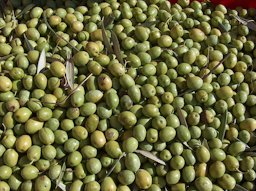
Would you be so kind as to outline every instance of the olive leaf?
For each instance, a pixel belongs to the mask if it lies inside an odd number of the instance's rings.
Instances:
[[[180,121],[180,123],[188,128],[188,126],[185,118],[182,112],[180,107],[177,107],[177,111],[178,117]]]
[[[27,38],[25,34],[24,33],[24,37],[26,45],[29,50],[30,51],[35,49],[33,47]]]
[[[17,54],[18,53],[12,53],[6,56],[0,57],[0,61],[2,61],[6,60],[11,57]]]
[[[142,26],[147,27],[152,27],[150,26],[155,25],[160,21],[147,21],[143,23]]]
[[[164,165],[166,165],[166,163],[162,160],[158,158],[158,157],[154,155],[150,152],[142,150],[137,150],[139,149],[135,150],[135,152],[140,154],[158,163]]]
[[[113,30],[111,33],[111,39],[113,43],[114,51],[115,54],[119,62],[124,65],[124,63],[121,53],[120,44],[118,39],[117,36]]]
[[[108,15],[110,16],[103,17],[103,23],[104,27],[106,27],[112,23],[114,21],[115,17],[112,15]]]
[[[247,156],[256,157],[256,152],[244,152],[243,154]]]
[[[243,187],[238,184],[236,184],[234,189],[232,190],[235,191],[249,191],[247,189]]]
[[[221,123],[219,131],[219,138],[222,142],[223,140],[225,135],[227,128],[226,130],[227,119],[228,111],[226,110],[222,116]]]
[[[230,55],[230,53],[228,53],[217,65],[212,68],[213,69],[208,72],[210,73],[208,73],[201,78],[204,79],[206,78],[211,74],[225,61]]]
[[[35,4],[29,4],[23,8],[21,12],[19,12],[16,16],[16,18],[21,16],[25,14],[25,13],[29,11],[34,7],[35,7]]]
[[[207,140],[204,138],[202,144],[202,145],[208,149],[209,150],[210,150],[209,147]]]
[[[46,61],[50,63],[50,62],[59,61],[60,62],[64,62],[60,59],[51,57],[46,57]]]
[[[251,152],[256,151],[256,146],[254,146],[252,147],[248,148],[244,151]]]
[[[40,56],[38,62],[37,70],[37,74],[41,72],[40,71],[46,67],[46,56],[45,49],[43,49],[40,54]]]
[[[218,26],[218,28],[223,32],[228,32],[228,31],[225,26],[221,23],[219,21]]]
[[[70,96],[76,92],[78,88],[84,84],[92,75],[92,73],[90,73],[81,83],[68,94],[64,99],[59,102],[57,102],[57,104],[64,103]]]
[[[58,178],[57,177],[56,184],[56,188],[55,189],[59,187],[60,188],[64,191],[66,191],[66,187],[63,183],[62,181],[64,174],[66,170],[66,162],[64,161],[62,165],[61,171]]]
[[[124,151],[121,156],[116,160],[114,164],[105,176],[100,180],[98,181],[101,182],[112,173],[119,161],[125,156],[126,156],[126,154]]]
[[[66,62],[66,76],[67,82],[71,89],[74,89],[74,65],[71,61],[70,58],[70,54],[68,54],[68,58]]]
[[[238,21],[242,24],[245,25],[250,29],[256,31],[256,24],[254,20],[250,20],[237,16],[239,15],[231,14],[231,16],[232,16]]]
[[[245,145],[245,148],[248,149],[251,147],[244,142],[239,139],[240,138],[235,137],[235,141],[236,140],[240,142]]]
[[[53,34],[54,32],[54,35],[68,43],[68,45],[72,47],[72,48],[78,52],[79,50],[75,47],[67,40],[61,36],[56,33],[49,24],[47,20],[46,13],[47,12],[44,12],[43,17],[44,21],[47,26],[47,29],[48,27]]]
[[[102,35],[104,46],[106,47],[107,53],[108,53],[112,54],[113,52],[113,50],[110,43],[108,38],[106,34],[105,26],[104,21],[105,21],[104,16],[101,23],[102,29]]]

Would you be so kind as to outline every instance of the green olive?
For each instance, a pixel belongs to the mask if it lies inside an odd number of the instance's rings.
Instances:
[[[49,178],[45,175],[41,175],[43,176],[39,176],[35,181],[35,189],[39,191],[50,191],[51,189],[51,182]]]

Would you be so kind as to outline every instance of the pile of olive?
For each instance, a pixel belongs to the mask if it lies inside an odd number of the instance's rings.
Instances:
[[[228,10],[222,5],[213,6],[208,2],[200,3],[196,1],[178,0],[178,4],[171,4],[165,0],[116,0],[98,1],[91,0],[82,2],[61,0],[38,1],[26,0],[2,1],[0,15],[0,191],[46,191],[55,190],[86,191],[125,191],[136,190],[159,191],[209,191],[240,190],[254,190],[256,175],[256,133],[256,74],[255,70],[256,56],[256,33],[251,26],[256,14],[256,10],[238,8],[234,10]],[[241,23],[241,18],[249,19]]]

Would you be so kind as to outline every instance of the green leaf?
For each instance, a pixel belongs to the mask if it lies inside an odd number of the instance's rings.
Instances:
[[[59,187],[64,191],[66,191],[66,186],[64,185],[63,187],[62,183],[63,185],[62,181],[64,174],[66,170],[66,162],[64,161],[62,165],[61,172],[59,175],[59,176],[56,181],[56,188],[55,189]]]
[[[121,53],[120,44],[118,39],[115,33],[115,32],[112,31],[111,34],[112,34],[111,37],[113,43],[114,51],[115,54],[119,62],[123,65],[124,65],[124,63]]]
[[[45,11],[43,15],[44,21],[45,23],[52,33],[54,33],[54,35],[68,43],[68,45],[78,52],[79,50],[75,47],[68,41],[66,39],[59,35],[52,29],[47,20],[46,13]]]
[[[105,46],[108,54],[112,54],[113,52],[113,50],[108,38],[106,34],[106,32],[104,24],[104,17],[103,17],[101,25],[102,27],[102,34],[104,46]]]
[[[35,49],[33,47],[27,38],[25,34],[24,33],[24,38],[26,45],[29,50],[30,51]]]
[[[181,110],[181,108],[177,107],[177,114],[181,124],[187,127],[188,127],[186,120]]]
[[[35,8],[35,4],[29,4],[23,8],[21,12],[19,12],[16,16],[16,18],[22,16],[27,12],[30,11],[34,6]]]
[[[142,150],[138,150],[138,148],[135,152],[140,154],[146,157],[147,158],[148,158],[160,164],[165,165],[167,164],[162,160],[160,159],[156,156],[150,152]]]
[[[70,59],[70,55],[67,57],[69,57],[66,62],[66,74],[67,82],[71,89],[74,89],[74,65],[71,61]]]
[[[114,164],[108,172],[99,182],[101,182],[112,173],[119,161],[125,156],[126,156],[126,154],[124,151],[121,156],[117,159],[116,160]]]
[[[228,112],[227,109],[223,115],[222,115],[220,128],[219,129],[219,138],[222,142],[225,136],[226,131],[227,129],[226,130],[227,118]]]
[[[40,56],[38,61],[37,70],[37,74],[41,72],[40,71],[46,67],[46,55],[45,50],[44,48],[40,54]]]

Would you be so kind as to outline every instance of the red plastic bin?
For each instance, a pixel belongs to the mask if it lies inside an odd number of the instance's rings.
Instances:
[[[210,1],[214,4],[222,4],[229,8],[243,7],[244,8],[256,8],[256,0],[212,0]],[[170,2],[175,3],[178,1],[176,0],[170,0]],[[205,1],[203,0],[198,0],[201,1]]]

